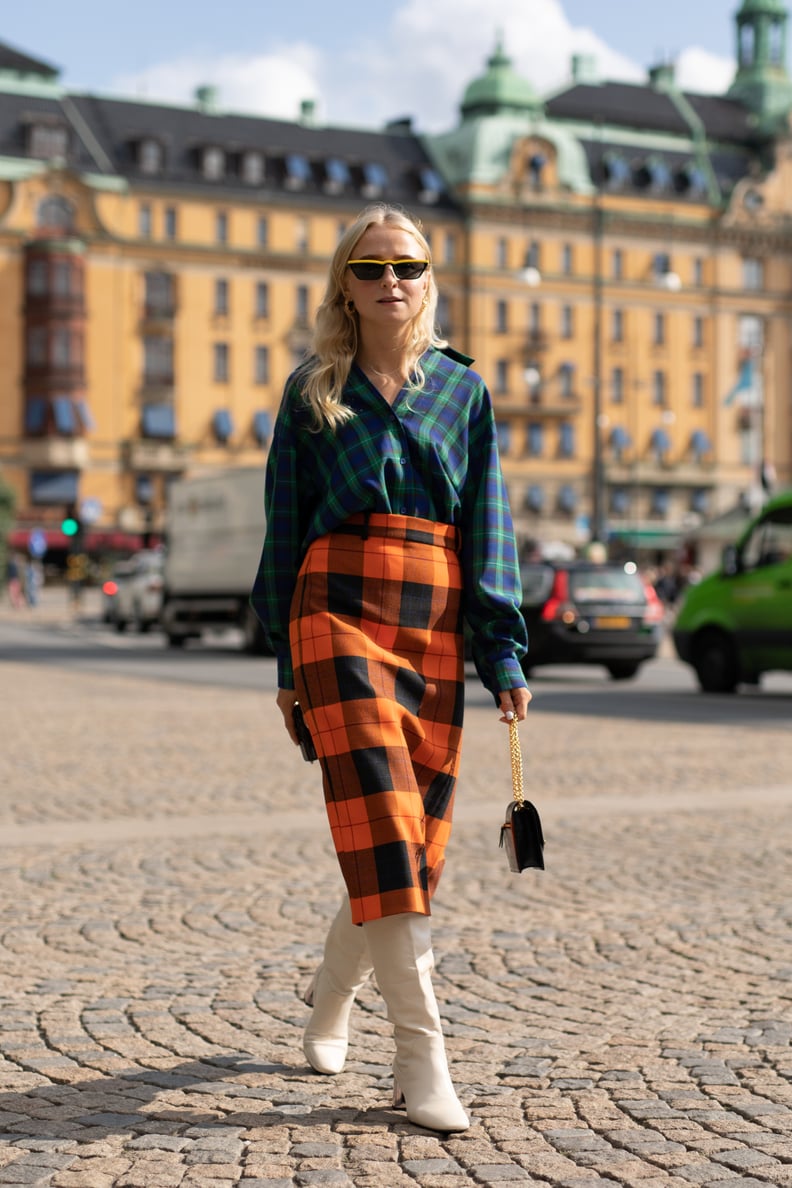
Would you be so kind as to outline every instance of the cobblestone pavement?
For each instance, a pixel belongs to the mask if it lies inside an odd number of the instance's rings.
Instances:
[[[308,1014],[299,997],[316,963],[341,885],[320,802],[317,773],[283,742],[269,695],[76,673],[53,667],[5,664],[0,786],[0,1185],[112,1188],[345,1186],[451,1188],[519,1182],[564,1188],[792,1185],[792,733],[787,722],[742,727],[536,713],[522,730],[528,786],[543,812],[549,869],[510,876],[496,844],[499,821],[509,796],[506,740],[490,709],[469,712],[455,831],[435,911],[436,981],[455,1083],[474,1120],[469,1132],[448,1138],[415,1128],[389,1106],[391,1042],[380,996],[369,986],[355,1011],[348,1070],[332,1079],[311,1074],[301,1053],[301,1033]]]

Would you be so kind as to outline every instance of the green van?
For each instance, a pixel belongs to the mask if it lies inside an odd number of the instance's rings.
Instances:
[[[693,667],[703,692],[734,692],[740,683],[757,684],[762,673],[773,670],[792,671],[792,490],[771,498],[735,544],[724,547],[721,569],[687,590],[673,630],[674,643],[679,658]]]

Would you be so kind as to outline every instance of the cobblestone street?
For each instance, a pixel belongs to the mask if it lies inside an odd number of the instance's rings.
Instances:
[[[367,987],[355,1009],[348,1070],[330,1079],[310,1073],[300,1045],[308,1010],[301,1002],[341,889],[320,797],[319,773],[284,741],[270,693],[194,686],[6,662],[3,743],[0,758],[0,1184],[85,1188],[246,1188],[500,1185],[509,1182],[577,1188],[608,1184],[656,1187],[792,1185],[792,736],[788,721],[757,726],[541,712],[538,701],[522,731],[528,793],[541,809],[547,838],[547,871],[511,875],[497,846],[498,827],[510,793],[506,735],[491,708],[469,710],[455,829],[434,915],[436,978],[453,1078],[474,1123],[468,1132],[448,1138],[419,1129],[390,1107],[391,1035],[376,988]]]

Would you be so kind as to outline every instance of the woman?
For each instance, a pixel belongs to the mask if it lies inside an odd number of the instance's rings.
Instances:
[[[339,241],[316,322],[313,354],[289,379],[275,427],[266,476],[267,533],[251,600],[278,658],[278,703],[292,742],[298,743],[292,710],[298,700],[319,756],[331,832],[348,893],[329,932],[321,965],[305,998],[314,1010],[303,1041],[306,1056],[316,1072],[337,1073],[345,1062],[349,1016],[356,992],[373,970],[395,1029],[394,1104],[403,1099],[411,1121],[441,1131],[463,1130],[470,1124],[451,1084],[431,977],[430,901],[443,866],[460,752],[464,682],[461,619],[468,620],[478,672],[500,708],[502,721],[524,718],[529,699],[519,662],[526,649],[512,524],[498,459],[491,401],[482,380],[433,333],[437,296],[427,241],[414,221],[399,209],[379,205],[365,210]]]

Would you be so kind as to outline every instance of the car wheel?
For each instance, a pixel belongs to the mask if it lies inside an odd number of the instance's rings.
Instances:
[[[127,627],[127,621],[117,616],[114,619],[114,627],[117,633],[121,633],[125,632]]]
[[[613,680],[627,680],[635,677],[641,667],[640,663],[634,662],[623,661],[621,662],[614,662],[606,666],[610,675]]]
[[[724,632],[711,630],[704,633],[694,641],[692,662],[702,691],[712,693],[734,693],[739,682],[739,670],[734,646],[730,638]]]
[[[166,638],[169,648],[180,649],[184,647],[187,636],[180,634],[176,634],[168,633]]]

